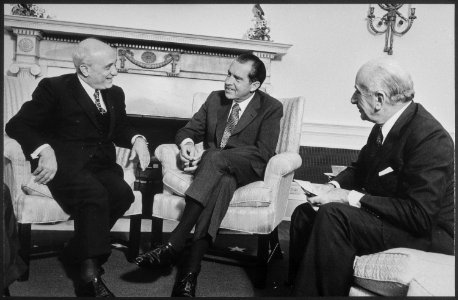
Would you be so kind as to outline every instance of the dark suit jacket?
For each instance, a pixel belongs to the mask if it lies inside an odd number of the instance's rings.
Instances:
[[[48,143],[54,149],[58,166],[58,170],[53,181],[63,181],[82,169],[98,149],[102,148],[111,161],[115,162],[115,149],[113,143],[122,147],[131,148],[131,139],[136,133],[128,122],[126,117],[124,93],[121,88],[115,86],[100,92],[106,104],[110,119],[108,135],[104,134],[102,129],[96,119],[97,110],[94,104],[81,85],[75,73],[51,78],[45,78],[41,80],[32,95],[32,100],[24,103],[19,111],[6,125],[5,129],[7,134],[18,141],[22,148],[27,159],[31,159],[30,154],[41,145]]]
[[[435,239],[435,234],[445,231],[453,238],[454,230],[454,143],[447,132],[434,117],[419,104],[411,103],[408,108],[404,111],[387,136],[381,149],[377,151],[375,144],[376,133],[373,128],[366,144],[360,152],[357,162],[337,176],[335,180],[340,184],[342,188],[362,190],[366,195],[361,198],[361,208],[367,210],[399,228],[408,231],[414,236]],[[394,170],[384,175],[378,173],[390,167]]]
[[[250,159],[252,167],[259,176],[263,176],[266,165],[268,161],[275,153],[280,127],[280,120],[283,114],[282,103],[262,91],[256,91],[253,98],[247,107],[233,131],[226,145],[225,149],[237,148],[240,154]],[[187,125],[178,131],[176,137],[176,144],[180,145],[185,138],[190,138],[196,143],[203,142],[205,149],[215,149],[219,147],[226,124],[229,113],[231,109],[232,101],[225,97],[224,91],[214,91],[209,96],[206,101],[199,110],[187,124]]]

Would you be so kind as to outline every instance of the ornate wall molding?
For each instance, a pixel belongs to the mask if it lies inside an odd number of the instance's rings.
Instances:
[[[126,73],[217,81],[224,81],[227,73],[227,66],[234,57],[243,52],[250,51],[261,58],[266,65],[267,75],[265,82],[266,89],[270,89],[270,65],[272,60],[276,60],[283,56],[292,45],[262,41],[237,39],[139,29],[61,21],[52,19],[42,19],[20,16],[4,16],[4,29],[17,36],[17,45],[16,54],[20,54],[8,69],[14,74],[19,69],[28,66],[32,75],[32,65],[36,75],[45,76],[48,66],[64,68],[72,68],[71,59],[71,48],[77,43],[83,39],[90,36],[98,37],[109,43],[117,50],[118,56],[117,68],[122,73]],[[154,57],[155,61],[149,61]],[[143,60],[145,56],[150,57]]]
[[[5,29],[9,29],[13,27],[32,30],[39,30],[46,34],[53,33],[61,36],[65,35],[76,36],[96,36],[126,40],[150,42],[158,42],[170,44],[203,47],[211,51],[205,51],[218,53],[218,49],[225,49],[239,52],[248,51],[253,51],[273,54],[275,58],[285,55],[292,45],[288,44],[268,42],[252,40],[247,40],[219,37],[178,33],[131,28],[69,22],[49,19],[41,19],[18,16],[10,16],[4,15],[4,25]]]

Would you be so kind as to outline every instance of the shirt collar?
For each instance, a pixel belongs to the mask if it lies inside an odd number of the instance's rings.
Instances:
[[[241,102],[235,102],[233,99],[232,103],[231,108],[232,111],[232,107],[236,104],[234,103],[238,103],[240,108],[239,116],[241,116],[245,110],[246,108],[253,98],[256,92],[254,92],[250,97],[245,100]]]
[[[83,81],[79,75],[77,75],[78,79],[80,82],[82,86],[91,99],[95,98],[94,97],[95,89],[93,88],[88,84],[84,81]]]
[[[385,140],[385,138],[391,130],[394,125],[401,115],[407,108],[412,102],[413,101],[409,101],[409,102],[392,116],[382,125],[382,127],[383,143]]]

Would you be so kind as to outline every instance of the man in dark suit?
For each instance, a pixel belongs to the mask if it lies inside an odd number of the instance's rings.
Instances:
[[[47,185],[54,198],[64,210],[74,218],[75,235],[65,249],[65,261],[80,264],[80,281],[76,287],[76,296],[113,296],[101,279],[102,271],[101,266],[107,259],[111,252],[109,234],[111,228],[130,206],[134,199],[132,190],[124,180],[122,168],[116,164],[115,145],[132,149],[131,159],[138,155],[142,169],[146,168],[150,158],[145,138],[137,134],[127,121],[124,94],[121,88],[113,85],[113,77],[117,75],[115,50],[108,45],[91,37],[79,43],[73,54],[73,60],[77,73],[42,79],[33,93],[31,101],[26,102],[15,116],[6,124],[6,133],[19,142],[27,158],[31,160],[32,169],[36,182]]]
[[[419,104],[413,102],[414,94],[413,84],[409,74],[392,60],[385,58],[370,61],[361,67],[356,76],[355,90],[350,102],[357,105],[362,119],[375,123],[366,144],[362,149],[356,162],[341,173],[327,185],[327,192],[309,199],[312,203],[320,206],[316,214],[309,203],[298,206],[293,214],[291,224],[291,278],[297,270],[293,292],[293,296],[341,296],[348,295],[352,282],[354,256],[365,255],[397,247],[404,247],[453,255],[454,223],[454,143],[447,132],[434,117]]]
[[[212,92],[206,101],[185,127],[179,130],[176,136],[176,143],[180,148],[180,157],[185,171],[194,172],[194,180],[186,192],[186,205],[179,224],[170,236],[168,243],[141,255],[136,259],[139,266],[151,267],[170,266],[176,254],[183,250],[186,238],[195,224],[195,230],[189,258],[183,266],[182,275],[178,277],[171,296],[194,296],[196,284],[202,258],[215,237],[220,224],[223,219],[236,188],[262,179],[268,161],[274,154],[279,134],[280,120],[283,114],[282,106],[279,101],[258,90],[266,76],[266,70],[262,61],[253,54],[242,54],[233,61],[229,68],[225,84],[225,90]],[[194,145],[203,141],[205,151],[199,154]]]

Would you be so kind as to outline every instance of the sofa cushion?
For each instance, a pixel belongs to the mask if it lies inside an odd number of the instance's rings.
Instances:
[[[403,248],[395,248],[378,253],[354,258],[354,280],[357,285],[377,294],[385,296],[404,296],[409,294],[437,296],[451,296],[455,294],[454,280],[455,260],[454,256],[428,252],[413,249]],[[410,291],[411,284],[416,291]]]
[[[271,189],[265,185],[263,181],[258,181],[249,184],[237,189],[230,203],[230,207],[265,207],[270,205],[271,197]],[[193,179],[193,175],[180,170],[171,169],[166,171],[163,178],[163,182],[166,189],[172,192],[173,194],[184,197],[186,191],[190,185]]]
[[[52,198],[52,197],[51,193],[46,185],[35,182],[35,176],[31,176],[27,183],[21,185],[22,190],[23,190],[26,195],[40,196],[45,197]]]

